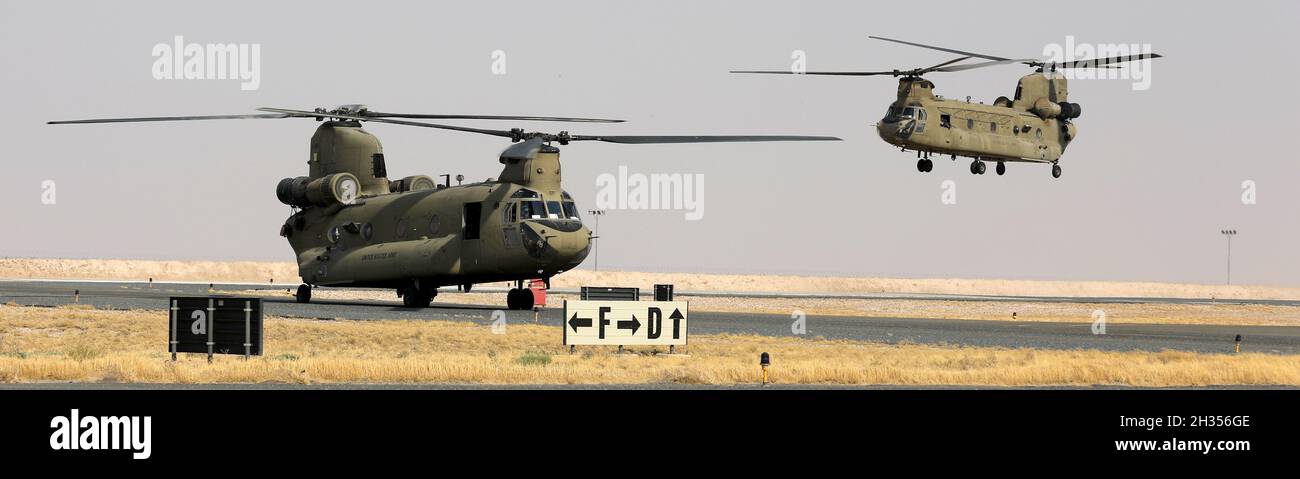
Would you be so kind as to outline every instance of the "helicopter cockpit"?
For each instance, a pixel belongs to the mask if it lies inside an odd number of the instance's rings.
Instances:
[[[892,106],[887,111],[883,121],[886,123],[897,123],[906,120],[918,119],[924,115],[924,111],[922,107],[912,106],[903,107],[897,106]]]
[[[505,219],[507,223],[537,220],[581,221],[576,204],[570,195],[566,192],[562,192],[561,201],[545,200],[536,192],[522,187],[511,196],[512,200],[505,208]]]

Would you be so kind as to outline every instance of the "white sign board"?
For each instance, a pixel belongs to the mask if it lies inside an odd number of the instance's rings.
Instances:
[[[564,304],[564,345],[623,345],[666,346],[687,344],[688,318],[688,304],[684,301],[572,301],[566,300]]]

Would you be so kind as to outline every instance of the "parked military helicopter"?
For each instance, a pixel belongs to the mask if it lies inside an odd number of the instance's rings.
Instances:
[[[924,173],[933,170],[930,154],[949,155],[954,161],[958,156],[974,158],[969,168],[972,174],[983,175],[986,170],[986,161],[995,161],[997,175],[1004,175],[1007,162],[1051,163],[1053,178],[1059,178],[1063,171],[1058,163],[1068,144],[1077,137],[1077,128],[1072,121],[1081,115],[1081,105],[1068,102],[1067,80],[1056,70],[1076,68],[1114,68],[1121,63],[1159,58],[1158,54],[1146,53],[1096,59],[1056,62],[1033,59],[1013,59],[873,36],[869,38],[961,55],[961,57],[926,68],[885,71],[831,71],[809,72],[777,71],[735,71],[731,73],[830,75],[837,76],[869,76],[888,75],[899,78],[896,101],[890,105],[883,119],[875,125],[879,136],[885,141],[900,148],[918,152],[917,170]],[[992,106],[942,98],[934,94],[935,84],[921,76],[929,73],[954,72],[1021,62],[1037,71],[1020,79],[1013,98],[999,97]],[[980,63],[959,63],[973,58],[988,60]],[[932,117],[938,120],[937,128],[927,122]]]
[[[562,189],[558,147],[580,140],[627,144],[840,140],[822,136],[612,136],[483,129],[412,121],[406,119],[471,119],[589,122],[622,122],[604,119],[508,116],[409,114],[375,112],[363,105],[346,105],[330,110],[320,108],[310,111],[260,107],[264,114],[100,119],[48,122],[52,124],[140,122],[192,120],[310,118],[323,122],[311,138],[308,176],[282,179],[275,190],[280,201],[292,207],[292,213],[279,230],[295,252],[303,283],[296,292],[297,302],[309,302],[313,286],[339,286],[394,289],[407,307],[427,307],[441,286],[457,286],[466,293],[477,283],[513,281],[516,286],[506,295],[509,309],[532,309],[534,296],[522,287],[524,280],[549,278],[579,265],[587,256],[591,235],[582,222],[574,199]],[[509,138],[513,144],[498,157],[504,167],[498,179],[455,186],[419,174],[390,182],[379,139],[361,128],[361,122],[376,122],[475,133]]]

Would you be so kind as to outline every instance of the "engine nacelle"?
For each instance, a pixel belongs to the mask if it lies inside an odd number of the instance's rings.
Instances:
[[[349,205],[355,202],[360,186],[359,181],[355,175],[345,172],[332,174],[313,180],[308,177],[285,178],[280,181],[276,189],[277,198],[284,204],[303,208],[311,206],[327,206],[335,204]]]
[[[1045,98],[1040,98],[1035,101],[1031,109],[1031,112],[1044,119],[1049,119],[1056,118],[1061,114],[1062,110],[1061,106],[1052,102]]]
[[[414,176],[409,176],[389,183],[390,192],[394,193],[426,190],[436,189],[437,185],[431,177],[424,175],[418,175]]]
[[[1063,119],[1073,119],[1078,118],[1081,114],[1081,105],[1075,103],[1064,102],[1060,104],[1062,110],[1060,118]]]
[[[1065,120],[1073,119],[1079,117],[1081,113],[1081,107],[1076,103],[1063,102],[1059,103],[1054,103],[1045,98],[1040,98],[1034,102],[1030,111],[1035,114],[1044,119],[1050,119],[1055,118]]]

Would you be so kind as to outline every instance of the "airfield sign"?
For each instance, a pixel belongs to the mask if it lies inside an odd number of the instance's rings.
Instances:
[[[687,344],[688,320],[687,302],[683,301],[564,301],[564,345],[607,345],[678,346]]]
[[[175,361],[175,353],[207,353],[210,362],[213,354],[262,355],[263,332],[262,311],[262,300],[257,298],[213,297],[172,297],[169,332],[169,349]]]

